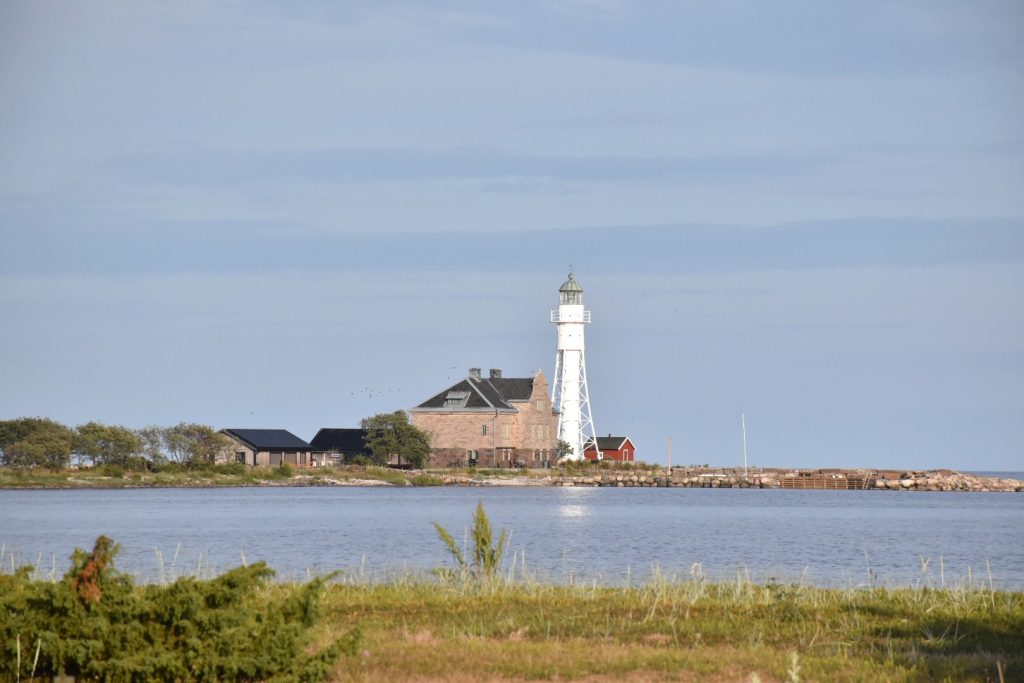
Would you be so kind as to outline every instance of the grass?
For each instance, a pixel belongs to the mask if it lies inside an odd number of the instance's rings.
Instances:
[[[463,476],[478,480],[495,479],[526,478],[531,479],[542,479],[560,474],[558,469],[533,469],[511,468],[480,468],[457,467],[441,469],[428,469],[428,473]]]
[[[523,582],[440,582],[416,578],[384,584],[332,584],[324,595],[326,637],[334,636],[333,623],[341,630],[357,622],[364,636],[362,657],[334,677],[339,681],[416,680],[639,680],[783,681],[800,680],[857,681],[1024,681],[1024,594],[974,589],[824,589],[805,586],[656,580],[639,587],[557,586]]]
[[[316,486],[356,480],[381,482],[393,485],[434,486],[444,485],[446,476],[463,477],[479,484],[491,480],[524,479],[541,481],[561,474],[575,475],[594,474],[611,469],[634,472],[645,471],[641,466],[601,463],[568,464],[564,467],[547,470],[472,468],[430,469],[419,471],[394,469],[376,466],[352,466],[309,468],[289,466],[250,468],[233,463],[225,465],[206,465],[193,468],[166,466],[156,471],[135,471],[109,465],[99,467],[57,471],[41,469],[24,470],[0,466],[0,489],[33,488],[61,489],[72,488],[209,487],[236,487],[270,485]]]
[[[174,468],[158,472],[125,470],[115,466],[58,471],[40,469],[24,470],[0,466],[0,489],[35,488],[59,489],[74,488],[200,487],[225,487],[275,485],[315,486],[355,480],[383,482],[394,485],[433,486],[444,485],[442,474],[464,474],[478,480],[498,478],[547,476],[520,470],[436,470],[420,471],[400,470],[376,466],[357,466],[302,468],[291,466],[248,468],[227,465],[201,467],[193,469]]]
[[[188,641],[170,637],[184,627],[208,629],[195,643],[227,639],[189,657],[205,656],[210,666],[222,666],[220,680],[241,680],[228,673],[262,656],[261,650],[235,650],[230,661],[215,653],[249,644],[230,635],[271,622],[276,633],[292,622],[270,621],[288,613],[285,604],[304,605],[296,614],[306,615],[291,637],[303,632],[304,652],[285,651],[287,666],[360,636],[355,654],[341,657],[324,672],[330,681],[669,681],[921,681],[1024,681],[1024,594],[963,583],[948,588],[916,587],[821,588],[800,584],[757,584],[740,574],[735,581],[707,582],[697,564],[689,575],[667,576],[657,573],[640,585],[617,587],[597,583],[558,585],[536,581],[516,556],[503,562],[481,507],[477,509],[474,548],[496,551],[492,571],[440,571],[397,576],[381,583],[355,574],[331,582],[263,584],[261,565],[233,570],[213,580],[179,579],[172,583],[133,587],[124,577],[96,582],[104,597],[93,597],[82,588],[91,556],[76,551],[71,572],[60,582],[33,578],[30,567],[0,577],[0,649],[9,665],[20,657],[28,673],[32,647],[51,652],[80,652],[56,647],[57,633],[80,649],[101,636],[110,640],[102,652],[152,672],[150,647],[173,659]],[[68,613],[69,600],[56,592],[62,589],[99,609],[112,594],[110,620],[92,623],[88,604]],[[141,628],[153,632],[152,644],[122,645],[122,622],[129,636]],[[189,611],[208,607],[178,626],[176,605],[185,597]],[[97,659],[83,649],[82,666]],[[224,596],[238,595],[239,608]]]
[[[202,468],[152,472],[126,471],[109,467],[62,471],[36,470],[22,470],[0,466],[0,488],[112,488],[198,486],[242,486],[255,485],[264,480],[283,480],[289,477],[279,468],[255,469],[241,473]]]
[[[409,480],[412,485],[417,486],[439,486],[444,485],[444,480],[440,477],[424,473],[422,474],[418,474],[414,476]]]
[[[129,471],[108,467],[62,471],[28,470],[0,467],[0,489],[35,488],[61,489],[70,488],[198,487],[223,487],[256,486],[266,484],[325,485],[331,479],[345,481],[356,479],[379,481],[403,486],[408,478],[403,472],[381,467],[325,468],[298,468],[291,466],[251,468],[240,471],[219,467],[150,472],[146,471]],[[427,485],[424,478],[424,483],[412,482],[419,485]]]

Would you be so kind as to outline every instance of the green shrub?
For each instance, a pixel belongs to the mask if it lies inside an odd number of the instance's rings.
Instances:
[[[128,457],[121,463],[125,470],[135,472],[144,472],[152,470],[152,463],[147,458],[140,456],[134,455]]]
[[[364,475],[367,478],[374,479],[396,485],[404,485],[407,480],[404,474],[399,471],[384,467],[374,466],[366,468]]]
[[[441,478],[427,474],[419,474],[408,480],[415,486],[440,486],[444,484],[444,482]]]
[[[102,476],[116,478],[123,478],[126,470],[121,465],[107,464],[99,467],[99,472]]]
[[[289,478],[295,476],[295,469],[285,462],[274,468],[275,475],[285,478]]]
[[[370,466],[374,464],[372,460],[365,456],[361,455],[354,455],[346,458],[346,464],[356,466]]]
[[[323,681],[340,655],[354,653],[360,637],[357,629],[315,653],[307,653],[311,629],[320,617],[320,597],[326,578],[320,578],[298,587],[270,588],[266,582],[273,572],[263,563],[237,568],[209,581],[183,577],[172,584],[136,587],[130,577],[116,571],[112,563],[118,547],[101,535],[92,553],[75,550],[70,570],[59,583],[29,580],[30,567],[24,567],[13,574],[0,575],[0,679],[9,680],[49,677],[62,673],[86,680],[123,681],[295,680],[300,681]]]
[[[481,468],[475,470],[475,474],[485,477],[517,477],[522,475],[521,471],[513,469]]]
[[[579,461],[573,460],[567,460],[562,462],[559,466],[563,473],[569,475],[574,475],[588,472],[594,468],[596,463],[592,461],[584,459]]]
[[[185,471],[186,468],[181,464],[167,460],[157,462],[153,462],[151,466],[152,471],[156,473],[177,473]]]
[[[248,468],[244,463],[236,462],[219,464],[215,467],[215,470],[218,474],[231,475],[243,475],[247,474]]]

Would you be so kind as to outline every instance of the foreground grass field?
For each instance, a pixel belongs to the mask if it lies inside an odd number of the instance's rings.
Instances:
[[[63,670],[83,681],[619,681],[1024,681],[1024,593],[995,591],[982,587],[882,589],[824,589],[798,585],[758,585],[745,580],[707,584],[698,573],[684,578],[656,578],[634,587],[542,584],[512,572],[442,571],[373,583],[357,577],[293,584],[268,582],[271,571],[261,564],[239,568],[212,579],[181,578],[171,583],[139,586],[113,568],[114,545],[102,536],[92,554],[76,551],[69,571],[59,582],[33,578],[31,566],[0,575],[0,680],[44,681]]]
[[[884,589],[833,590],[791,585],[707,584],[701,581],[656,580],[636,588],[489,583],[400,582],[384,585],[334,584],[325,588],[323,638],[336,637],[357,623],[364,637],[357,656],[343,660],[333,676],[336,681],[616,680],[655,681],[1024,681],[1024,594],[984,590]]]

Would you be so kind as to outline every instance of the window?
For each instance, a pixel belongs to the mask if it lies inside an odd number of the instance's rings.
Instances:
[[[506,423],[501,425],[502,438],[507,440],[511,438],[510,429],[510,424]]]
[[[444,406],[448,408],[454,408],[465,407],[470,394],[468,391],[449,391],[445,398]]]
[[[486,424],[483,424],[482,427],[482,435],[486,435],[488,432],[488,428]]]
[[[544,410],[544,406],[545,402],[543,399],[537,399],[535,402],[535,409],[537,412],[541,412]]]

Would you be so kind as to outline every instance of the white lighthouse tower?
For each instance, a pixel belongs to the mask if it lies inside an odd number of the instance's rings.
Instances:
[[[568,443],[573,448],[567,459],[584,460],[584,444],[596,435],[591,414],[585,360],[584,325],[591,322],[591,314],[583,306],[583,289],[570,272],[567,281],[559,288],[560,298],[559,309],[551,311],[551,322],[557,325],[556,359],[552,397],[553,407],[559,411],[557,438]]]

